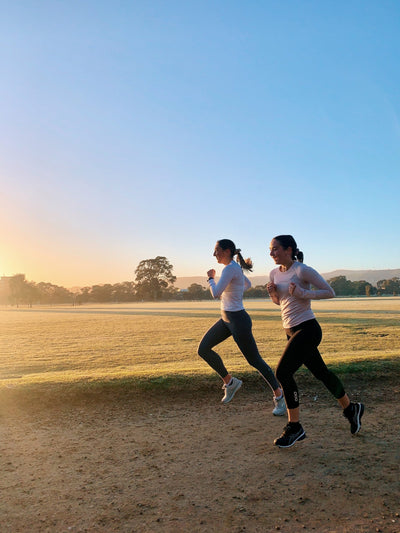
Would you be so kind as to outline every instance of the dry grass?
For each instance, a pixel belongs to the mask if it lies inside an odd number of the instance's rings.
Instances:
[[[214,302],[168,303],[83,306],[75,308],[62,306],[27,308],[4,308],[0,310],[1,327],[0,334],[0,387],[6,387],[40,383],[67,383],[148,377],[210,375],[214,374],[197,355],[197,345],[203,334],[219,317],[218,303]],[[398,360],[400,353],[400,298],[353,298],[313,302],[313,308],[323,328],[324,337],[320,349],[327,364],[336,365],[367,361]],[[246,301],[246,307],[252,317],[254,333],[261,353],[271,366],[275,368],[285,341],[278,308],[268,300]],[[246,372],[250,369],[231,339],[220,346],[219,351],[230,370]]]

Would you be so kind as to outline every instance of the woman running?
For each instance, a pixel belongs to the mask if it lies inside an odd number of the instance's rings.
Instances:
[[[236,393],[242,385],[242,381],[228,373],[221,358],[213,349],[218,344],[232,336],[244,356],[250,365],[257,369],[270,386],[274,393],[273,399],[275,407],[272,411],[274,415],[281,416],[285,414],[286,408],[282,390],[272,370],[260,355],[252,333],[252,320],[244,308],[242,300],[244,291],[251,287],[251,283],[243,273],[243,269],[252,271],[252,263],[250,259],[244,260],[240,252],[231,240],[223,239],[216,243],[214,254],[219,264],[225,265],[218,283],[215,282],[215,270],[211,269],[207,273],[210,290],[213,297],[221,299],[221,312],[222,318],[209,329],[201,341],[197,353],[217,372],[224,382],[223,388],[225,392],[221,402],[225,404],[231,401]],[[233,260],[233,256],[237,256],[238,263]]]
[[[323,299],[332,298],[336,295],[333,290],[320,274],[310,267],[303,264],[303,253],[298,250],[296,242],[291,235],[281,235],[272,239],[270,247],[270,255],[279,267],[271,271],[267,289],[274,303],[280,305],[283,324],[288,340],[286,347],[276,369],[276,375],[283,389],[288,411],[288,423],[281,436],[274,441],[274,445],[286,448],[305,438],[306,434],[300,423],[299,397],[298,390],[294,377],[295,372],[304,364],[312,373],[315,377],[321,381],[338,401],[343,410],[343,414],[349,421],[352,435],[359,432],[361,425],[361,420],[364,410],[364,405],[360,403],[351,403],[339,378],[327,368],[317,348],[322,338],[321,328],[314,315],[310,303],[312,299]],[[317,290],[311,290],[312,285]]]

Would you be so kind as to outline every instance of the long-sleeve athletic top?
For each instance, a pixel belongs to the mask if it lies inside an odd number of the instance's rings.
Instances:
[[[282,319],[284,328],[290,328],[298,325],[308,320],[316,318],[311,308],[311,299],[326,299],[335,297],[335,292],[316,270],[302,263],[295,261],[287,271],[281,272],[279,267],[272,270],[270,274],[270,280],[277,286],[277,290]],[[296,288],[293,295],[289,295],[289,284],[292,282],[296,284]],[[312,285],[317,290],[311,290]]]
[[[222,271],[221,276],[217,284],[214,279],[208,279],[211,295],[216,299],[221,298],[221,310],[228,311],[239,311],[244,309],[242,300],[244,291],[251,287],[251,283],[247,277],[243,273],[242,269],[239,264],[232,260]]]

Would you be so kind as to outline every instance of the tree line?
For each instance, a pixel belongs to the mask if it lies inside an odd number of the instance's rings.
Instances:
[[[81,305],[87,303],[118,303],[143,301],[192,300],[212,300],[211,294],[206,284],[193,283],[185,291],[173,287],[177,277],[173,275],[173,267],[166,257],[160,255],[155,258],[141,261],[135,270],[135,281],[127,281],[115,284],[103,284],[80,288],[76,293],[61,286],[45,282],[36,283],[31,281],[27,281],[24,274],[18,274],[7,278],[3,277],[0,281],[0,303],[8,305],[61,304]],[[338,276],[327,280],[334,290],[337,296],[355,296],[400,295],[400,278],[378,281],[376,287],[366,281],[350,281],[344,276]],[[245,298],[269,298],[265,285],[260,285],[251,288],[243,294]]]

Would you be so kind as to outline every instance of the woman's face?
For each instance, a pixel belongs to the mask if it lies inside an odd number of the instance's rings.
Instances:
[[[286,265],[292,261],[292,250],[290,246],[285,250],[278,240],[272,239],[270,246],[270,255],[276,264],[281,265]]]
[[[226,265],[230,263],[232,259],[231,256],[231,252],[229,249],[223,250],[218,243],[217,243],[214,250],[214,254],[213,254],[216,258],[218,263],[220,264],[224,264]]]

